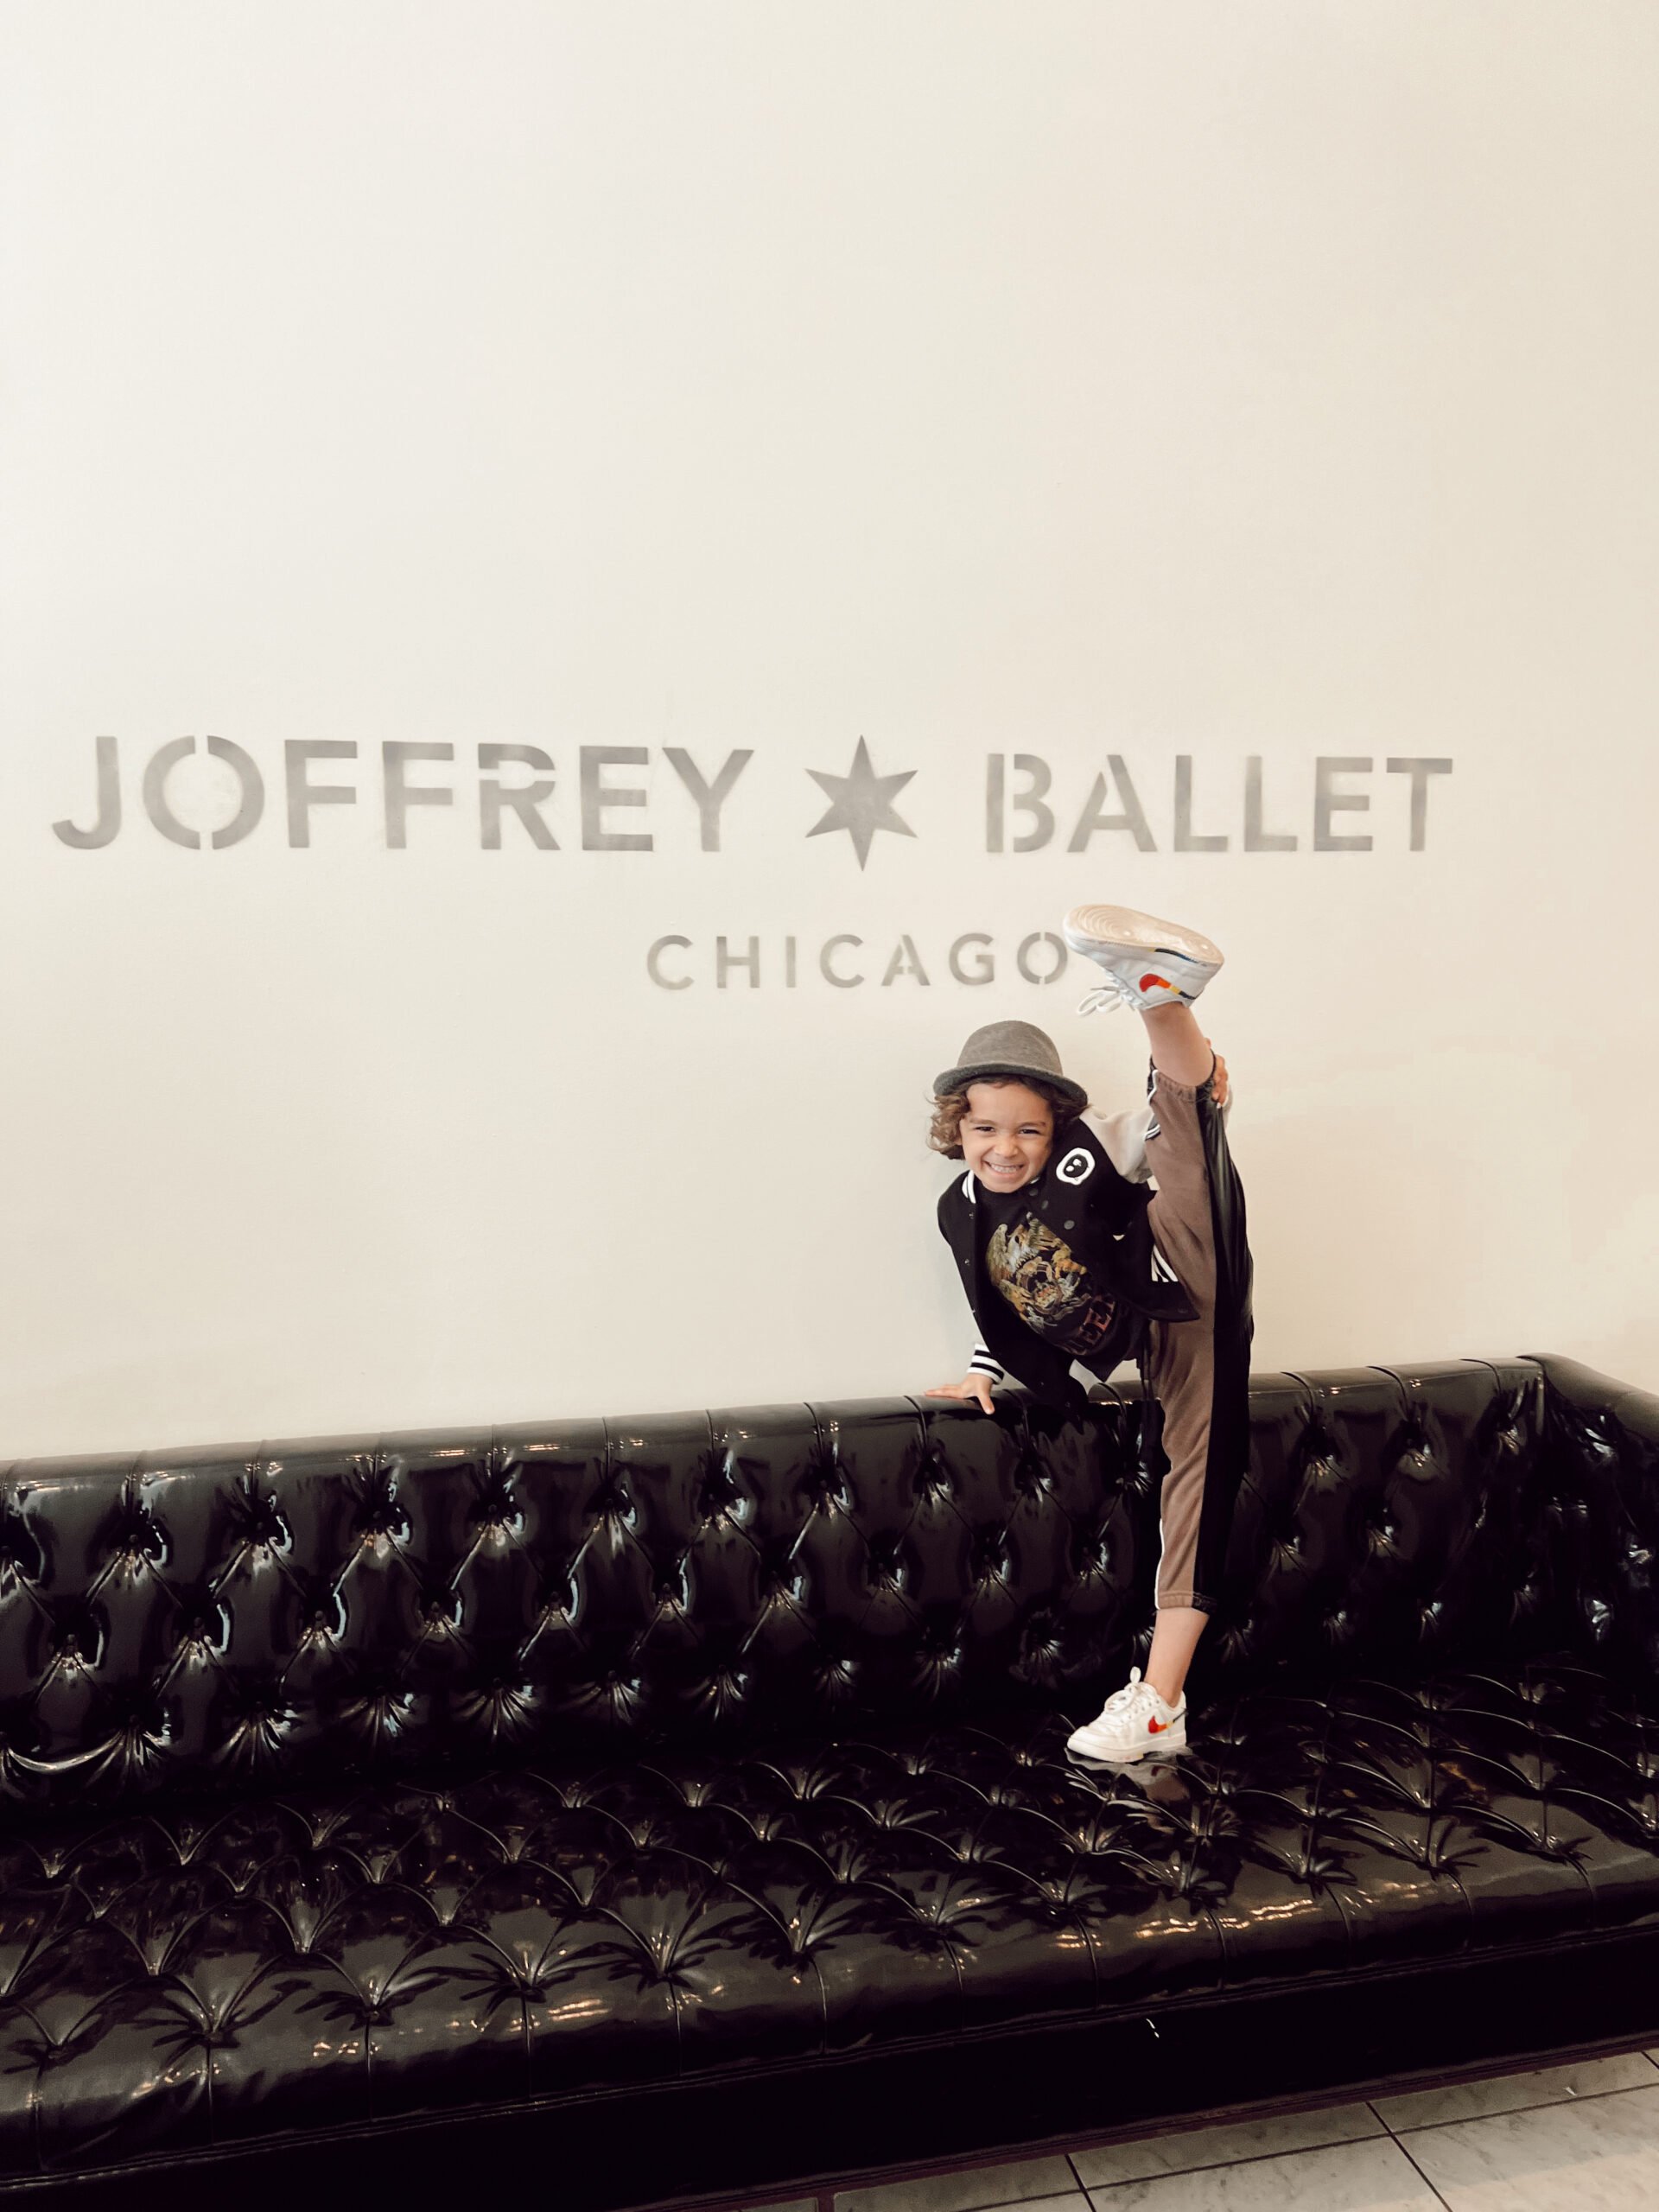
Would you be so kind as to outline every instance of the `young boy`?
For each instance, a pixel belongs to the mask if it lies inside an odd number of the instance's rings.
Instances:
[[[1080,1757],[1125,1761],[1185,1745],[1185,1678],[1219,1586],[1235,1492],[1247,1458],[1251,1272],[1243,1198],[1224,1134],[1226,1076],[1190,1009],[1224,959],[1207,937],[1124,908],[1088,905],[1071,910],[1062,925],[1066,944],[1098,963],[1107,976],[1078,1010],[1128,1003],[1143,1016],[1152,1052],[1147,1108],[1108,1119],[1088,1113],[1087,1093],[1063,1073],[1058,1051],[1045,1033],[1023,1021],[993,1022],[968,1039],[958,1065],[938,1077],[931,1144],[967,1167],[940,1197],[939,1227],[956,1255],[981,1337],[965,1377],[928,1395],[976,1400],[989,1413],[993,1384],[1007,1370],[1046,1402],[1074,1406],[1087,1395],[1071,1371],[1074,1360],[1103,1381],[1122,1360],[1134,1357],[1163,1408],[1162,1548],[1155,1583],[1156,1623],[1144,1681],[1138,1669],[1067,1746]]]

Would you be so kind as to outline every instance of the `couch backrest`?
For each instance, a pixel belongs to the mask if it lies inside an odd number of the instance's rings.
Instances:
[[[1132,1389],[1065,1417],[1011,1398],[992,1421],[969,1407],[905,1400],[273,1445],[14,1465],[0,1479],[0,1787],[12,1800],[48,1805],[218,1779],[283,1777],[366,1763],[507,1758],[548,1745],[894,1712],[922,1713],[1089,1683],[1122,1662],[1147,1625],[1158,1522],[1146,1408]],[[1238,1504],[1226,1611],[1206,1658],[1211,1667],[1425,1658],[1531,1635],[1542,1605],[1539,1371],[1529,1363],[1460,1363],[1255,1381],[1252,1468]]]
[[[1542,1375],[1535,1362],[1465,1362],[1253,1377],[1251,1391],[1251,1465],[1236,1509],[1218,1655],[1230,1664],[1421,1669],[1458,1660],[1521,1656],[1570,1632],[1551,1569],[1551,1505],[1562,1471],[1546,1450]]]

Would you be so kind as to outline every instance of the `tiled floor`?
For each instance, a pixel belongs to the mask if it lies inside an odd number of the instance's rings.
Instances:
[[[1659,2204],[1659,2049],[1282,2116],[1192,2129],[1111,2145],[838,2192],[836,2212],[1648,2212]],[[817,2212],[811,2198],[798,2206],[766,2208],[766,2212]]]

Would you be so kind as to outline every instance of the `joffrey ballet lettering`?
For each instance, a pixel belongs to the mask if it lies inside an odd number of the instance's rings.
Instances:
[[[388,741],[370,748],[346,739],[289,740],[264,766],[248,748],[219,735],[175,737],[151,751],[136,772],[137,811],[162,840],[190,849],[224,850],[254,836],[275,812],[289,848],[308,849],[331,812],[371,804],[386,849],[409,849],[413,815],[448,814],[450,825],[430,822],[414,842],[453,841],[465,817],[480,849],[647,855],[671,843],[719,853],[730,845],[728,805],[741,782],[748,799],[744,833],[754,842],[846,833],[858,868],[919,839],[912,794],[924,771],[878,772],[861,737],[846,773],[772,761],[757,785],[751,747],[700,760],[683,747],[590,744],[569,748],[563,758],[529,742]],[[1431,785],[1453,771],[1450,757],[1325,753],[1268,767],[1259,753],[1229,762],[1179,753],[1137,760],[1112,751],[1058,772],[1044,755],[1020,752],[984,755],[982,850],[994,855],[1102,849],[1211,853],[1363,853],[1385,847],[1420,853],[1427,849]],[[95,739],[90,815],[67,814],[51,826],[63,845],[86,852],[109,847],[129,819],[133,769],[113,734]],[[653,773],[657,750],[670,773]]]

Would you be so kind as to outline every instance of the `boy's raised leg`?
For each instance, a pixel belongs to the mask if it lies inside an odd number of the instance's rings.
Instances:
[[[1147,1030],[1154,1066],[1173,1083],[1195,1090],[1207,1081],[1214,1067],[1214,1053],[1189,1006],[1174,1004],[1143,1009],[1141,1015]]]

